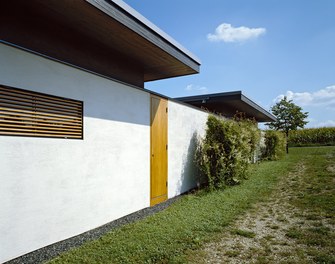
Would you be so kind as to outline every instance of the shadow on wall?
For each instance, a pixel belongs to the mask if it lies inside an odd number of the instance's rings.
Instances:
[[[150,93],[144,89],[103,77],[96,74],[45,58],[23,50],[0,43],[1,60],[7,62],[0,65],[0,84],[7,87],[9,89],[16,88],[64,98],[82,101],[84,103],[83,112],[84,117],[134,124],[139,125],[150,126]],[[48,109],[38,109],[48,114]]]
[[[121,122],[129,124],[135,124],[139,125],[150,126],[150,94],[143,91],[139,91],[133,88],[124,85],[116,88],[111,85],[110,87],[100,87],[100,93],[91,91],[87,86],[85,97],[83,98],[84,104],[84,117],[90,117],[104,120]]]
[[[201,175],[201,174],[199,170],[195,161],[195,153],[200,140],[200,138],[197,133],[198,132],[194,132],[189,143],[189,145],[186,153],[184,157],[183,158],[183,167],[181,175],[181,178],[178,183],[178,191],[180,191],[180,193],[184,193],[192,189],[200,186],[205,180]]]

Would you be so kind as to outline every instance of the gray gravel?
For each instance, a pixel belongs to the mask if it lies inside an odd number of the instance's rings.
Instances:
[[[43,263],[56,257],[62,253],[72,248],[78,247],[84,243],[93,240],[100,238],[101,236],[110,231],[123,225],[137,221],[155,213],[163,210],[169,206],[177,200],[180,196],[167,200],[166,202],[150,207],[141,210],[116,220],[106,224],[102,226],[79,235],[56,243],[32,252],[7,262],[5,264],[34,264]]]

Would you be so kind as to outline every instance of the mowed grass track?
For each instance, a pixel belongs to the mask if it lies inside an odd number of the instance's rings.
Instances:
[[[317,214],[321,217],[328,217],[333,219],[334,215],[334,189],[328,188],[326,192],[318,192],[330,184],[334,184],[334,174],[330,163],[334,161],[335,151],[334,146],[324,148],[299,148],[290,150],[290,154],[281,161],[265,162],[251,166],[249,179],[245,181],[240,185],[220,191],[209,192],[201,191],[184,196],[166,210],[139,221],[114,230],[97,240],[87,243],[80,247],[63,254],[49,263],[184,263],[190,260],[189,255],[201,249],[204,245],[220,236],[224,230],[234,223],[235,219],[246,213],[254,204],[267,200],[273,190],[281,179],[289,174],[296,164],[309,157],[306,171],[311,170],[308,175],[324,175],[318,178],[308,179],[312,183],[311,188],[302,191],[308,193],[302,199],[296,201],[296,206],[303,206],[316,208],[311,215]],[[321,181],[321,186],[316,188]],[[318,206],[321,201],[323,206]]]
[[[298,264],[317,263],[335,263],[335,148],[299,148],[290,150],[290,158],[298,161],[290,173],[282,177],[271,194],[265,201],[254,204],[253,208],[242,215],[223,231],[218,238],[208,243],[198,250],[189,255],[188,260],[192,263],[277,263],[283,264],[292,263]]]

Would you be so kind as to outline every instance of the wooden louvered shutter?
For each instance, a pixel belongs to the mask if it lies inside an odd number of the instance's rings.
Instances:
[[[51,137],[75,139],[83,139],[83,102],[79,101],[50,95],[0,85],[0,135],[30,136],[37,137]]]

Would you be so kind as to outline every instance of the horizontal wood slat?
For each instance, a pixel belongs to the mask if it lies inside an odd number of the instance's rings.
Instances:
[[[36,98],[44,98],[45,101],[49,101],[54,102],[52,101],[57,101],[62,104],[76,105],[74,104],[76,104],[80,106],[82,103],[82,102],[74,100],[55,96],[47,95],[39,93],[26,90],[19,89],[6,86],[1,86],[0,84],[0,91],[11,92],[7,90],[9,89],[8,88],[16,90],[14,95],[18,97],[19,95],[28,97],[33,96]]]
[[[60,110],[68,112],[74,112],[80,110],[80,107],[76,106],[75,108],[70,108],[67,106],[65,106],[61,105],[60,107],[53,104],[53,105],[49,103],[45,104],[44,103],[39,101],[38,104],[40,108],[49,109],[56,111],[56,110]],[[32,104],[31,100],[20,100],[17,98],[9,98],[0,94],[2,100],[0,100],[0,103],[3,104],[10,104],[14,102],[16,102],[16,105],[21,106],[31,106]]]
[[[1,131],[0,135],[10,135],[27,136],[32,136],[31,134],[32,133],[15,132],[16,131],[6,132]],[[49,134],[43,133],[44,134],[39,134],[33,135],[33,136],[40,137],[50,137],[66,138],[68,137],[64,137],[64,135]],[[80,139],[82,138],[81,134],[80,136],[70,135],[72,136],[68,138],[78,139]]]
[[[45,126],[40,130],[45,130],[62,131],[67,131],[70,133],[75,131],[81,133],[81,128],[73,128],[57,127],[53,127]],[[17,129],[17,125],[15,123],[15,125],[7,123],[4,123],[0,122],[1,126],[0,125],[0,130],[7,130],[13,128]],[[19,129],[32,130],[36,130],[36,124],[28,124],[23,126]]]
[[[32,136],[41,137],[73,138],[78,139],[83,138],[83,102],[59,97],[11,87],[0,85],[0,135]]]
[[[80,108],[81,105],[73,104],[67,104],[62,101],[58,101],[56,100],[50,101],[43,98],[43,100],[40,99],[35,97],[34,99],[35,101],[39,101],[41,105],[51,105],[55,106],[55,102],[57,101],[57,105],[58,105],[63,108],[67,108],[71,109],[76,108]],[[16,101],[27,102],[31,103],[32,98],[30,95],[29,97],[23,96],[25,97],[21,96],[14,95],[11,93],[5,92],[1,90],[0,91],[1,98],[9,100],[13,100],[14,99]]]
[[[15,116],[9,116],[8,114],[4,115],[1,114],[1,111],[0,113],[0,119],[6,118],[6,122],[9,122],[9,120],[15,122],[25,121],[25,123],[31,122],[38,123],[43,123],[47,124],[60,125],[65,126],[65,125],[69,126],[73,126],[77,127],[78,126],[82,127],[82,124],[77,122],[70,122],[72,121],[67,122],[63,120],[57,120],[43,118],[43,119],[38,118],[33,116],[34,117],[27,117],[19,116],[13,115]]]
[[[77,125],[70,125],[62,123],[64,122],[59,123],[55,122],[51,123],[46,121],[43,121],[35,119],[30,119],[24,118],[24,123],[27,125],[34,125],[40,123],[42,123],[43,126],[48,127],[57,127],[68,128],[72,128],[81,129],[82,127],[82,125],[81,124]],[[12,117],[12,120],[8,119],[6,119],[6,121],[1,120],[2,116],[0,114],[0,123],[3,122],[1,123],[12,124],[10,123],[16,124],[16,123],[21,121],[23,119],[13,119]]]
[[[0,107],[0,112],[3,113],[13,113],[11,114],[16,115],[19,113],[24,113],[24,115],[28,115],[39,116],[42,118],[50,118],[68,120],[76,120],[80,121],[81,120],[78,116],[78,114],[70,115],[64,115],[56,114],[45,112],[44,111],[33,107],[30,109],[34,111],[19,109],[18,109],[6,107]]]
[[[22,128],[10,128],[0,127],[0,134],[2,130],[3,131],[22,131],[26,132],[41,133],[47,133],[58,134],[62,134],[65,132],[61,131],[48,131],[36,129],[26,128],[28,129]],[[67,134],[73,135],[82,135],[80,134],[82,133],[78,132],[70,131],[72,132],[67,132]]]

